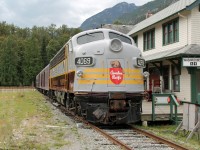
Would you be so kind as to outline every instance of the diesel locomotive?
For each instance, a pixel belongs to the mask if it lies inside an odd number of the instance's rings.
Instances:
[[[131,37],[116,31],[108,29],[96,29],[92,30],[84,31],[72,37],[57,53],[50,61],[50,62],[36,77],[36,87],[42,92],[53,98],[58,102],[66,107],[66,109],[73,111],[77,114],[84,117],[87,120],[94,123],[109,124],[117,124],[132,123],[140,121],[142,101],[144,89],[144,78],[143,69],[145,66],[145,60],[143,59],[141,51],[136,47]]]

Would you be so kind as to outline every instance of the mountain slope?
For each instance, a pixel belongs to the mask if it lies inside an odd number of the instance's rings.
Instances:
[[[119,23],[127,25],[133,25],[138,23],[146,18],[146,14],[149,12],[153,14],[165,8],[171,4],[179,0],[153,0],[141,6],[137,6],[134,4],[129,4],[125,2],[120,3],[111,8],[106,9],[99,13],[87,19],[81,24],[80,28],[83,30],[92,29],[97,28],[101,26],[101,24],[112,24],[112,23],[117,21]]]
[[[123,14],[116,19],[118,20],[123,24],[129,24],[133,25],[138,23],[145,19],[148,12],[154,14],[170,5],[173,3],[179,1],[177,0],[155,0],[151,1],[139,7],[135,10],[134,10],[131,12],[123,15]]]
[[[123,3],[120,3],[111,8],[106,9],[99,13],[89,18],[82,23],[80,27],[82,30],[93,29],[101,26],[101,24],[109,24],[113,23],[114,19],[115,20],[121,16],[121,15],[129,13],[138,8],[137,7],[135,4],[129,4],[125,2],[121,2]]]

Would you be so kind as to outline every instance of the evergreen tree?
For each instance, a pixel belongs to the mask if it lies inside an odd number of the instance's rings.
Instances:
[[[61,48],[59,42],[57,40],[51,39],[48,44],[47,47],[47,53],[48,63],[53,57],[59,50]]]
[[[39,43],[37,39],[35,38],[31,38],[33,39],[28,40],[26,44],[24,56],[25,56],[24,64],[24,68],[25,76],[23,81],[24,85],[30,85],[35,81],[35,77],[39,72],[40,70],[41,72],[42,67],[42,63],[40,51],[39,44],[37,43]]]
[[[44,67],[48,64],[47,55],[46,46],[46,42],[45,37],[43,37],[41,49],[41,53],[42,63],[42,67]]]
[[[19,85],[19,78],[17,70],[17,65],[19,60],[18,53],[17,55],[18,50],[17,39],[13,36],[8,36],[8,37],[3,40],[5,41],[2,41],[1,46],[0,65],[0,85],[6,86]]]
[[[21,28],[17,27],[12,24],[10,25],[5,22],[0,22],[0,86],[8,86],[31,85],[35,80],[36,75],[46,66],[53,57],[60,49],[69,39],[73,35],[78,33],[81,31],[80,29],[68,28],[66,24],[56,29],[56,25],[52,24],[48,27],[40,27],[34,26],[32,29],[28,28]]]

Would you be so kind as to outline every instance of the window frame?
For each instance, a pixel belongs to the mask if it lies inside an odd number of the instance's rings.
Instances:
[[[179,68],[176,67],[178,66],[173,65],[171,66],[172,70],[171,69],[172,73],[172,77],[173,83],[172,81],[173,86],[172,87],[174,92],[180,92],[180,76],[181,74]],[[174,84],[176,83],[177,80],[178,85]]]
[[[162,69],[163,85],[164,83],[163,90],[165,91],[166,90],[170,90],[170,66],[168,65],[164,65]]]
[[[179,42],[179,18],[176,18],[172,20],[163,24],[162,27],[162,31],[163,33],[162,32],[163,40],[163,46],[171,44],[178,42]]]
[[[108,33],[109,39],[115,39],[115,38],[119,39],[123,42],[131,45],[133,44],[131,38],[130,38],[127,36],[114,32],[110,32]],[[114,37],[110,37],[113,35],[111,34],[116,35],[116,37],[112,36]]]
[[[100,31],[96,31],[98,32],[93,32],[84,34],[78,37],[77,37],[76,41],[78,45],[81,45],[93,42],[98,41],[106,39],[105,38],[104,32]],[[96,39],[94,37],[93,39],[88,37],[92,37],[93,35],[93,38],[95,34],[102,34],[102,37],[98,39],[94,40]],[[81,39],[83,38],[87,39],[84,41]]]
[[[133,37],[134,42],[138,48],[138,35],[137,35]]]
[[[155,28],[154,28],[152,29],[151,29],[143,33],[143,47],[144,51],[155,49]]]

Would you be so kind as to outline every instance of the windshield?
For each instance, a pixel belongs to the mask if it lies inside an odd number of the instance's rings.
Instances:
[[[132,44],[131,39],[127,37],[116,33],[110,32],[109,33],[109,38],[111,39],[118,38],[119,39],[123,42],[130,44]]]
[[[100,40],[104,39],[104,35],[103,32],[97,32],[93,33],[88,33],[77,38],[77,43],[81,45],[82,44],[88,43],[91,42]]]

